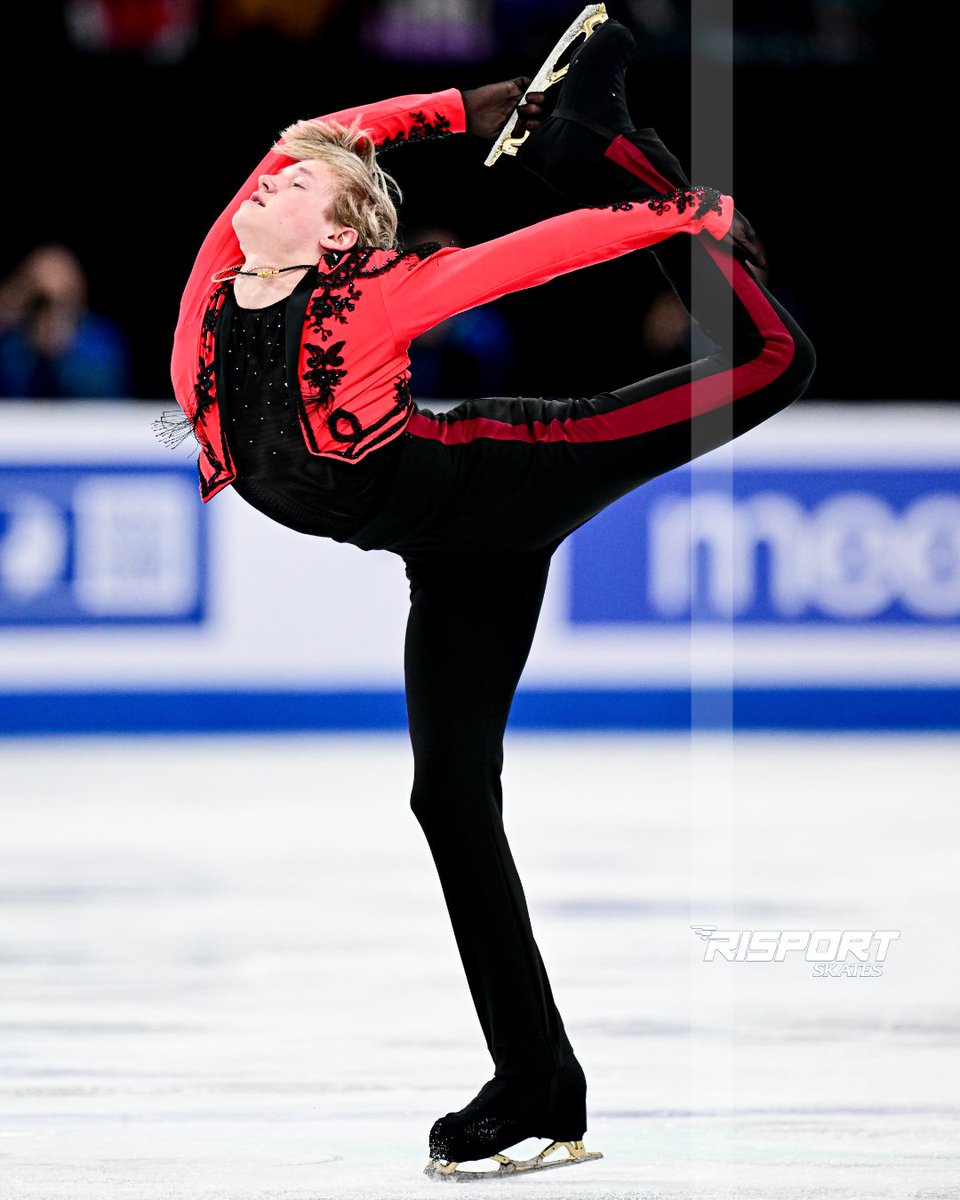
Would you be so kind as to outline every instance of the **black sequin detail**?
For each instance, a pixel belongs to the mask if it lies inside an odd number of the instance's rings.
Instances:
[[[671,193],[654,198],[647,202],[647,206],[660,216],[674,205],[678,214],[683,214],[687,208],[697,204],[697,208],[694,214],[695,219],[701,218],[711,211],[722,214],[721,194],[718,189],[692,186],[688,188],[682,187]]]
[[[672,192],[656,196],[648,201],[617,202],[589,207],[605,209],[612,211],[630,211],[637,205],[645,203],[648,208],[658,215],[664,215],[675,207],[678,214],[683,214],[689,206],[698,205],[693,217],[698,220],[712,211],[722,215],[722,200],[720,191],[711,187],[692,186],[678,188]]]
[[[209,304],[203,316],[201,329],[204,336],[214,333],[216,328],[219,306],[215,304]],[[218,299],[219,293],[214,293],[214,300]]]
[[[223,376],[218,385],[227,437],[237,467],[234,490],[248,503],[278,523],[303,533],[344,540],[379,509],[393,476],[403,444],[400,438],[358,463],[344,463],[311,454],[305,439],[307,414],[302,410],[298,391],[287,386],[286,340],[287,300],[280,301],[263,309],[241,309],[231,299],[225,308],[221,327]],[[335,409],[346,455],[353,450],[356,415]],[[336,352],[335,345],[320,349],[326,356]],[[339,369],[328,359],[331,370]]]
[[[198,371],[195,382],[195,393],[198,402],[197,407],[198,414],[212,403],[215,384],[214,375],[214,365],[212,361],[206,361],[201,357],[198,361]]]
[[[401,132],[385,140],[376,147],[378,154],[404,144],[418,143],[450,136],[452,131],[450,120],[438,112],[434,113],[434,121],[429,120],[424,112],[413,113],[413,122],[409,130]]]

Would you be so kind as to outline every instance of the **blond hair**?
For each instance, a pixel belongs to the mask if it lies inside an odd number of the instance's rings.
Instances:
[[[298,161],[309,159],[320,161],[334,173],[340,184],[330,215],[337,224],[357,229],[359,245],[389,249],[396,245],[398,221],[397,205],[403,197],[395,180],[379,166],[373,141],[360,127],[360,117],[348,127],[331,120],[320,122],[302,119],[285,129],[274,150]]]

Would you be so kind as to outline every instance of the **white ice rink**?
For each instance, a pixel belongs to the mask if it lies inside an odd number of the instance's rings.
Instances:
[[[405,736],[3,742],[0,861],[0,1200],[304,1200],[438,1197],[444,1189],[421,1176],[433,1118],[468,1102],[491,1072],[426,842],[407,804],[412,769]],[[558,1004],[590,1083],[588,1147],[604,1151],[603,1162],[485,1185],[500,1195],[609,1198],[960,1197],[960,782],[960,746],[955,738],[511,736],[507,742],[505,820]],[[783,962],[707,963],[693,923],[740,929],[899,929],[880,978],[819,979],[796,953]]]

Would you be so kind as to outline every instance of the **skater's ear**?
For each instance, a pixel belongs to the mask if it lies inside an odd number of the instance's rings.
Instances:
[[[357,230],[349,226],[339,226],[328,220],[326,224],[329,230],[319,237],[319,246],[323,252],[337,251],[344,252],[353,248],[358,242],[359,234]]]

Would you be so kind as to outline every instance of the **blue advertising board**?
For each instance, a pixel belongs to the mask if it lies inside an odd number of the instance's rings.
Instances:
[[[46,463],[34,465],[0,465],[0,626],[62,626],[128,624],[195,624],[204,621],[206,607],[207,549],[205,527],[197,498],[195,467],[107,464],[60,465]]]
[[[509,720],[513,729],[960,730],[960,413],[938,406],[855,408],[827,405],[787,412],[737,443],[635,489],[578,529],[555,554],[538,629]],[[186,446],[180,457],[155,444],[143,404],[0,405],[0,735],[403,728],[403,650],[409,591],[400,559],[302,535],[266,520],[229,487],[208,506],[200,501],[194,453]]]
[[[740,467],[734,472],[713,471],[703,466],[674,471],[629,494],[573,535],[569,617],[574,625],[619,624],[639,627],[674,626],[695,621],[751,626],[944,626],[960,622],[960,470],[898,466],[818,468],[792,465]]]

